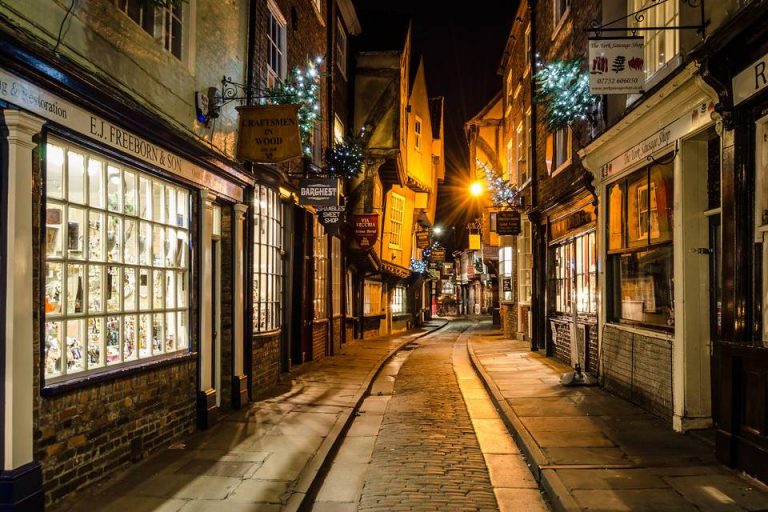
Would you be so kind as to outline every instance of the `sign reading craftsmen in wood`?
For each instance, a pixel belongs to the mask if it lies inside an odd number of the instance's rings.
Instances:
[[[317,208],[335,206],[339,206],[339,180],[335,178],[310,178],[300,180],[299,187],[299,204],[303,206],[313,206]]]
[[[353,224],[355,240],[360,247],[365,250],[369,250],[372,249],[378,237],[379,214],[356,214],[353,218]]]
[[[240,106],[236,108],[239,114],[239,131],[236,157],[240,160],[261,163],[277,163],[302,156],[302,152],[297,114],[299,105],[258,105],[256,106]]]
[[[515,210],[506,210],[504,211],[498,211],[496,218],[496,233],[500,236],[513,236],[521,234],[521,217],[519,212]]]
[[[318,210],[319,220],[320,224],[324,226],[326,233],[333,236],[339,233],[340,226],[344,219],[345,206],[327,206],[323,207],[319,207]]]
[[[589,43],[589,78],[590,92],[595,95],[610,94],[634,94],[642,92],[645,84],[644,42],[642,37],[622,37],[618,38],[590,38]]]
[[[429,231],[418,231],[415,233],[416,239],[416,245],[418,249],[425,249],[429,247]]]

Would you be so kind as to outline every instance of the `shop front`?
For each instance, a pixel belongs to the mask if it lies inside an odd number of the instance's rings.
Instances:
[[[711,424],[710,393],[710,326],[719,316],[718,281],[716,275],[721,256],[719,238],[719,138],[714,130],[712,91],[694,78],[695,66],[690,63],[579,154],[587,168],[594,174],[600,203],[596,235],[599,260],[598,289],[600,346],[600,382],[607,388],[669,421],[676,430],[703,428]]]
[[[2,447],[5,463],[2,495],[34,503],[57,500],[88,484],[105,478],[127,461],[136,461],[199,427],[206,428],[216,421],[220,408],[238,407],[248,399],[240,382],[246,380],[242,308],[245,289],[246,189],[253,181],[228,161],[207,164],[211,155],[182,135],[170,133],[143,110],[127,112],[106,92],[72,78],[69,88],[51,84],[47,76],[9,59],[10,69],[0,69],[0,115],[2,119],[2,205],[3,225],[4,351],[11,355],[2,366],[6,422]],[[137,123],[145,127],[138,136]],[[31,491],[19,498],[19,490]]]

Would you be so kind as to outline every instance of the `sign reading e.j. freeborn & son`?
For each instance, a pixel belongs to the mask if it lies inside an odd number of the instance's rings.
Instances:
[[[299,187],[299,204],[303,206],[326,207],[339,205],[339,181],[335,178],[309,178],[300,180]]]

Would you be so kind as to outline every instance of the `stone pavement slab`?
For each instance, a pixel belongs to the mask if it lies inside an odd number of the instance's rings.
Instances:
[[[641,408],[598,387],[566,388],[558,384],[560,375],[571,369],[541,354],[529,352],[529,343],[504,339],[487,323],[469,332],[468,351],[472,362],[501,413],[506,424],[530,462],[533,470],[550,496],[556,510],[623,511],[747,511],[768,510],[768,487],[746,479],[715,461],[714,448],[695,437],[672,432],[671,427]]]
[[[297,510],[314,484],[324,461],[343,430],[349,424],[378,371],[399,348],[443,326],[446,322],[433,322],[422,328],[402,335],[351,341],[337,355],[304,366],[277,387],[274,393],[226,416],[208,431],[196,433],[183,443],[179,443],[131,467],[110,481],[93,487],[78,497],[54,506],[53,510],[96,512],[107,511],[145,512],[250,511]],[[359,446],[348,455],[351,463],[364,457],[363,451],[373,448],[360,437]],[[373,401],[365,405],[369,410],[383,410],[387,403],[380,397],[372,397]]]

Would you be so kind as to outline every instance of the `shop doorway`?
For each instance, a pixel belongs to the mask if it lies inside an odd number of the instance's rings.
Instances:
[[[292,283],[291,310],[289,316],[291,324],[290,354],[291,366],[299,365],[312,359],[312,338],[313,316],[312,300],[313,294],[313,268],[312,239],[313,217],[306,210],[298,206],[294,205],[293,227],[294,231],[293,236]]]

